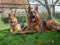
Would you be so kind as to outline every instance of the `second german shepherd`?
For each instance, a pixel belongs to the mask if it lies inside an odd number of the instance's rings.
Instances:
[[[18,23],[17,19],[15,14],[11,15],[10,13],[9,15],[9,22],[11,27],[10,30],[13,34],[14,33],[21,31],[21,25],[19,24]]]

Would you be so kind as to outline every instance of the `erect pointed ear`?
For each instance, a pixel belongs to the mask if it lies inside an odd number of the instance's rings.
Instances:
[[[16,14],[14,12],[13,16],[16,17]]]
[[[8,16],[10,19],[11,14],[9,12]]]
[[[31,9],[32,9],[30,5],[29,5],[28,9],[28,13],[30,13]]]
[[[38,6],[36,6],[35,9],[38,13]]]

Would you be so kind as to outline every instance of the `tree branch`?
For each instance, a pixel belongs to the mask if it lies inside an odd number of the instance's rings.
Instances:
[[[57,0],[53,3],[55,4],[60,0]]]
[[[47,0],[45,0],[45,4],[47,5],[48,4]]]
[[[47,9],[48,13],[48,18],[50,21],[51,17],[51,11],[48,5],[48,0],[45,0],[45,5],[46,3],[45,8]]]
[[[41,5],[45,6],[40,0],[35,0],[38,1]]]

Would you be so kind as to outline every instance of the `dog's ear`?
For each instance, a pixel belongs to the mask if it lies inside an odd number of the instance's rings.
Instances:
[[[35,9],[38,13],[38,6],[36,6]]]
[[[30,5],[28,8],[28,13],[30,13],[31,9],[32,9]]]
[[[16,14],[14,12],[13,16],[16,17]]]
[[[9,13],[8,17],[10,18],[11,14]]]

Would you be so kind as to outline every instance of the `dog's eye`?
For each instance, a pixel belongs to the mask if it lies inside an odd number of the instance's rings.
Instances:
[[[29,13],[32,14],[32,12]]]

